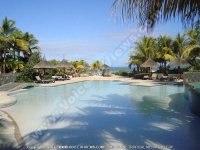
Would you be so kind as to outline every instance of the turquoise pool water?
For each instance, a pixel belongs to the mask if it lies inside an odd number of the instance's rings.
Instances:
[[[31,149],[35,146],[42,148],[62,149],[58,146],[75,146],[70,149],[87,149],[87,146],[91,146],[90,149],[111,149],[112,145],[116,149],[128,149],[145,148],[182,150],[187,149],[199,149],[200,133],[199,129],[200,123],[200,119],[192,114],[188,109],[188,101],[184,100],[183,86],[170,85],[156,86],[152,87],[136,86],[127,83],[112,81],[88,81],[53,87],[40,87],[28,89],[26,92],[16,94],[12,96],[17,98],[17,105],[2,109],[9,113],[15,120],[19,127],[27,146]]]

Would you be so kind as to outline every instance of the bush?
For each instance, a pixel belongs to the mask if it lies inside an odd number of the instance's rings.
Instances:
[[[35,80],[35,76],[40,74],[38,72],[37,73],[35,69],[33,69],[33,66],[39,62],[40,60],[40,53],[38,52],[33,53],[30,57],[29,60],[26,64],[19,76],[16,77],[16,81],[19,82],[33,82]]]
[[[128,76],[128,71],[126,70],[120,70],[114,73],[115,75],[124,76]]]

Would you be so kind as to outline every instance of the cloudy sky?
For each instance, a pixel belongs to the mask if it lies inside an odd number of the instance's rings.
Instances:
[[[45,54],[47,60],[55,59],[60,60],[64,58],[70,61],[75,60],[86,60],[89,64],[96,60],[107,63],[111,66],[127,66],[126,62],[128,61],[130,51],[131,51],[130,47],[133,46],[134,42],[146,34],[146,32],[142,32],[137,28],[137,24],[131,25],[125,25],[122,23],[116,23],[110,16],[110,10],[114,0],[1,0],[0,5],[3,6],[0,10],[0,18],[2,21],[5,17],[16,21],[16,27],[22,31],[32,33],[39,40],[39,44],[43,56]],[[160,35],[165,35],[175,36],[178,32],[182,33],[184,30],[180,22],[176,21],[172,21],[165,24],[159,24],[155,29],[151,36],[157,37]]]

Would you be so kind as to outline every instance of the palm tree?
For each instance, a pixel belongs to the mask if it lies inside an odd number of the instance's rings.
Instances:
[[[71,61],[70,63],[73,65],[76,72],[76,73],[80,73],[78,74],[82,73],[83,69],[82,71],[82,67],[86,62],[83,60],[79,60],[81,61]]]
[[[111,14],[112,18],[113,16],[115,17],[119,14],[120,14],[123,21],[131,21],[138,20],[139,25],[144,26],[147,24],[147,29],[153,29],[157,22],[166,22],[169,20],[177,18],[177,17],[181,19],[182,23],[186,26],[191,25],[195,22],[195,19],[199,19],[200,9],[199,1],[197,0],[186,0],[188,1],[180,0],[115,0],[111,8]]]
[[[156,57],[157,61],[161,63],[161,67],[160,65],[161,68],[166,68],[167,61],[172,60],[174,59],[174,55],[172,47],[173,39],[169,36],[163,35],[165,36],[161,36],[157,38],[157,42],[156,51],[157,51],[156,53]]]
[[[5,73],[5,67],[6,57],[6,53],[9,49],[10,45],[10,42],[12,38],[11,36],[13,33],[15,29],[15,21],[11,20],[8,20],[6,16],[4,20],[3,18],[2,26],[0,28],[0,42],[1,44],[4,43],[3,46],[4,44],[3,53],[3,73]]]
[[[136,65],[139,72],[139,66],[144,62],[150,57],[154,58],[155,56],[155,47],[156,41],[153,37],[149,37],[143,36],[145,37],[142,37],[140,41],[136,42],[135,41],[135,46],[132,47],[133,50],[130,54],[130,58],[128,62],[129,66],[130,68],[131,66],[132,65]]]
[[[182,58],[180,59],[188,57],[191,51],[199,46],[195,44],[197,44],[197,40],[196,43],[192,38],[190,39],[191,38],[186,38],[186,34],[181,35],[179,32],[175,39],[173,43],[173,48],[174,48],[173,50],[177,58]]]
[[[190,30],[185,31],[184,35],[185,35],[188,42],[189,46],[186,47],[188,48],[184,50],[186,51],[184,51],[182,56],[183,58],[187,58],[187,60],[193,67],[193,69],[200,69],[200,64],[198,64],[199,60],[197,59],[200,55],[200,31],[199,33],[200,29],[200,25],[198,30],[198,28]],[[199,21],[198,23],[200,23]],[[196,24],[197,26],[197,23]]]
[[[40,42],[34,37],[34,35],[33,34],[29,34],[29,32],[25,32],[27,33],[24,33],[23,38],[28,44],[27,45],[29,50],[29,54],[30,56],[35,49],[37,51],[40,50],[40,47],[36,45]],[[28,52],[27,52],[25,53],[24,54],[24,55],[28,55]]]
[[[102,63],[101,62],[97,60],[98,61],[94,61],[91,65],[91,69],[95,71],[96,73],[97,71],[102,65]]]
[[[16,60],[16,57],[15,52],[17,52],[18,57],[18,61],[20,57],[20,52],[27,52],[28,50],[28,42],[26,42],[23,38],[23,33],[19,30],[15,28],[15,29],[12,35],[10,35],[11,41],[11,48],[13,49],[14,53],[14,60]]]

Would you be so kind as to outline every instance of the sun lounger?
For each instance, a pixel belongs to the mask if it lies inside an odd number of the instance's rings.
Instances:
[[[66,80],[70,80],[71,78],[71,77],[67,75],[66,78]]]
[[[162,75],[162,78],[161,76],[160,81],[168,81],[169,77],[168,79],[168,76]]]
[[[178,75],[176,74],[172,74],[170,78],[171,81],[177,81],[178,79]]]
[[[50,82],[54,83],[56,81],[54,79],[46,80],[42,80],[39,76],[35,76],[35,77],[37,81],[35,82],[40,83],[50,83]]]
[[[37,80],[36,83],[50,83],[50,80],[42,80],[39,76],[35,76],[36,80]]]
[[[150,78],[148,77],[150,76],[146,75],[144,77],[143,75],[143,80],[146,80]]]
[[[52,78],[56,80],[63,81],[66,79],[61,76],[52,76]]]
[[[157,78],[157,74],[152,74],[151,78],[152,80],[156,80]]]

